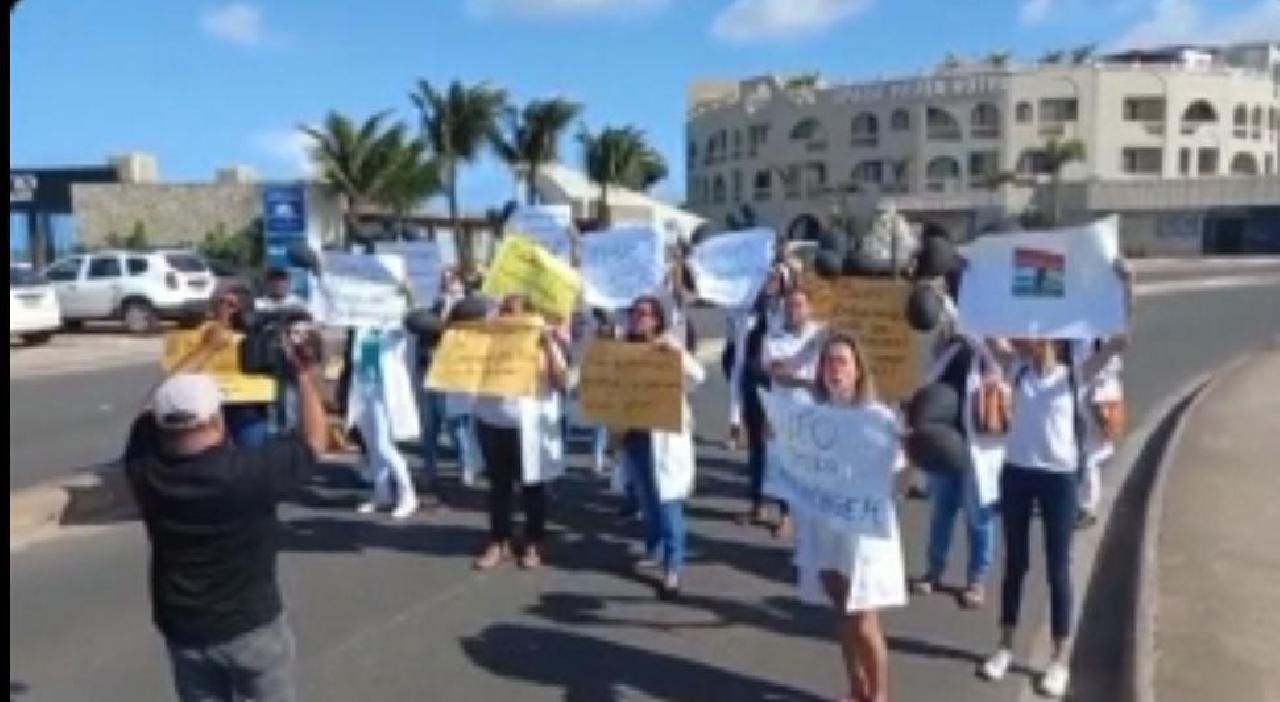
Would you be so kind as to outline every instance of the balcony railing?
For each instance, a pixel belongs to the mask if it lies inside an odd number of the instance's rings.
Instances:
[[[998,139],[1000,136],[1000,128],[997,126],[974,126],[971,130],[972,137],[976,139]]]
[[[942,127],[938,126],[929,126],[926,131],[927,140],[936,141],[959,141],[963,137],[959,127],[949,126]]]
[[[771,200],[771,191],[767,189],[757,189],[753,195],[753,200],[757,202],[765,202]]]
[[[1247,139],[1249,135],[1249,131],[1248,127],[1236,127],[1233,131],[1234,138]]]
[[[1156,136],[1164,136],[1165,132],[1165,124],[1162,122],[1149,122],[1144,125],[1144,129],[1149,135]]]
[[[805,150],[809,152],[825,152],[828,147],[828,143],[825,141],[810,141],[806,143]]]
[[[878,135],[862,135],[854,134],[851,140],[851,145],[855,147],[869,147],[873,148],[878,146]]]
[[[1045,124],[1040,126],[1039,131],[1039,135],[1047,137],[1062,137],[1065,133],[1065,126],[1059,123],[1057,124]]]

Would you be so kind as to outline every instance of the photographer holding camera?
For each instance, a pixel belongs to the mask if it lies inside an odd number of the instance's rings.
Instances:
[[[277,336],[280,327],[292,327],[298,332],[311,318],[306,300],[291,291],[292,280],[289,271],[280,267],[272,267],[265,272],[263,294],[254,301],[254,317],[258,319],[255,325],[270,337]],[[275,363],[265,371],[277,376],[277,397],[271,422],[273,434],[283,433],[295,429],[298,419],[298,391],[295,383],[287,374],[276,372]]]
[[[294,639],[284,614],[276,573],[278,530],[276,504],[305,481],[325,445],[326,421],[319,384],[318,357],[305,339],[282,335],[274,341],[299,392],[301,431],[250,446],[230,441],[221,394],[213,377],[183,370],[165,379],[151,398],[150,408],[134,421],[124,458],[126,473],[147,530],[151,547],[150,590],[154,622],[166,641],[179,700],[240,699],[280,702],[297,699],[293,685]],[[207,335],[215,341],[231,333],[214,321]]]

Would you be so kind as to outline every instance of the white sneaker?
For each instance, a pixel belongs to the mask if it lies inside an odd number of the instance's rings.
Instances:
[[[1012,662],[1012,653],[1010,649],[1006,648],[1000,648],[992,655],[984,661],[980,667],[980,673],[983,678],[990,681],[998,681],[1004,678]]]
[[[1069,680],[1069,668],[1065,663],[1058,661],[1049,663],[1039,681],[1039,693],[1045,696],[1057,699],[1064,697],[1067,691]]]
[[[419,501],[415,498],[410,500],[401,502],[390,515],[395,519],[405,519],[415,514],[419,507]]]
[[[356,511],[360,514],[371,514],[377,512],[380,506],[376,501],[369,501],[360,504]]]

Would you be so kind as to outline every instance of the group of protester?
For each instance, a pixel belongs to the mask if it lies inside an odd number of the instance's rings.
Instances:
[[[768,477],[779,460],[762,399],[764,391],[801,403],[865,410],[909,436],[900,408],[878,396],[864,343],[817,320],[799,263],[779,257],[753,305],[729,312],[721,368],[729,383],[730,444],[745,450],[749,503],[741,523],[768,526],[779,539],[793,539],[800,597],[832,607],[848,679],[848,701],[887,702],[889,651],[877,611],[938,590],[946,571],[954,519],[963,510],[970,542],[962,606],[980,608],[995,550],[997,517],[1006,539],[998,643],[978,672],[996,681],[1009,670],[1024,581],[1030,566],[1030,523],[1037,512],[1043,520],[1054,651],[1038,683],[1045,694],[1062,697],[1069,681],[1065,647],[1071,631],[1070,551],[1073,531],[1093,518],[1098,500],[1098,469],[1112,447],[1090,407],[1095,400],[1117,397],[1124,337],[1096,340],[973,338],[957,331],[954,304],[938,333],[926,382],[949,384],[969,408],[986,391],[1002,393],[1009,405],[1007,432],[997,436],[979,431],[973,413],[962,410],[954,419],[967,444],[971,467],[911,465],[903,453],[894,469],[897,485],[907,486],[918,468],[926,474],[932,508],[925,573],[908,581],[892,500],[887,503],[891,532],[878,539],[843,531],[769,493]],[[426,389],[424,379],[441,334],[416,334],[407,328],[355,329],[347,346],[346,423],[357,431],[373,493],[357,510],[405,519],[419,510],[418,489],[399,444],[418,438],[427,489],[439,479],[440,432],[449,436],[466,486],[487,480],[489,530],[473,564],[486,571],[514,558],[522,568],[539,568],[546,557],[547,485],[565,471],[567,426],[584,352],[594,338],[619,339],[679,353],[686,400],[680,430],[590,428],[594,470],[612,471],[626,511],[640,514],[645,529],[639,568],[656,571],[656,591],[662,599],[678,598],[687,543],[684,506],[695,487],[694,417],[686,398],[706,375],[694,352],[681,275],[671,275],[666,290],[638,297],[623,311],[584,309],[565,320],[545,313],[539,338],[537,392],[531,396],[463,395]],[[240,303],[234,294],[217,295],[203,347],[162,382],[131,434],[125,462],[152,542],[151,581],[155,620],[167,642],[181,699],[290,700],[293,645],[275,581],[275,504],[301,483],[327,443],[318,359],[287,329],[281,341],[288,360],[279,401],[269,408],[226,404],[200,365],[231,340]],[[529,298],[518,294],[482,302],[454,270],[445,271],[436,305],[444,330],[459,322],[536,314]],[[869,566],[898,575],[898,587],[883,588],[875,598],[851,598],[854,585]],[[295,304],[275,273],[264,306]],[[525,516],[521,539],[514,537],[516,494]]]

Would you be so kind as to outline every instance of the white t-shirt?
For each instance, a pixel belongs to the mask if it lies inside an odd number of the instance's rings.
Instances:
[[[1043,377],[1031,366],[1021,363],[1014,366],[1013,407],[1012,420],[1006,446],[1006,459],[1008,463],[1019,467],[1061,473],[1073,473],[1078,470],[1079,458],[1075,426],[1076,401],[1071,396],[1072,386],[1068,367],[1061,363]]]
[[[825,326],[816,322],[809,322],[797,331],[793,332],[781,327],[768,333],[764,341],[761,356],[761,364],[767,371],[774,362],[782,362],[788,374],[812,383],[816,380],[823,337],[826,330]],[[806,388],[777,388],[791,399],[802,401],[809,398],[810,394]]]

